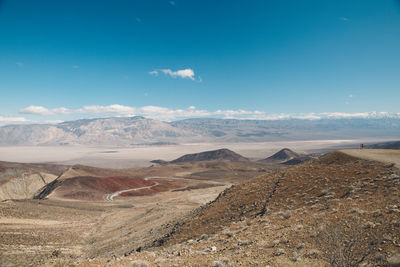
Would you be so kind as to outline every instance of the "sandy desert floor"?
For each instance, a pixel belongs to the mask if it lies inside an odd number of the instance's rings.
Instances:
[[[54,257],[69,259],[86,258],[102,256],[110,257],[123,255],[147,244],[162,234],[162,225],[177,220],[186,213],[214,199],[227,185],[222,186],[196,190],[173,192],[165,192],[154,195],[119,199],[113,202],[91,202],[47,200],[10,200],[0,204],[0,255],[0,266],[37,266],[44,264],[45,260]]]
[[[36,147],[12,146],[0,147],[0,161],[31,163],[52,163],[73,165],[74,164],[79,164],[97,167],[110,168],[122,168],[143,167],[151,165],[150,161],[155,159],[172,160],[186,154],[218,149],[223,148],[228,148],[246,157],[258,159],[265,158],[285,147],[289,148],[299,153],[309,153],[336,150],[342,148],[357,148],[360,143],[370,143],[386,140],[369,140],[326,140],[304,141],[271,142],[255,143],[220,143],[212,144],[208,143],[156,146],[141,146],[124,148],[118,147],[94,147],[78,146],[52,147],[44,146]]]

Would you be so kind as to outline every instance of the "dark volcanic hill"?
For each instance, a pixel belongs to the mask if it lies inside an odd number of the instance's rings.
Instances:
[[[289,161],[295,159],[303,157],[303,156],[287,148],[285,148],[281,150],[269,157],[261,160],[258,162],[267,163],[277,163],[277,162],[281,163]]]
[[[200,153],[188,154],[181,157],[172,161],[169,162],[171,163],[180,163],[185,162],[204,161],[219,160],[236,161],[248,161],[248,159],[228,149],[218,149],[218,150],[202,152]]]
[[[267,159],[280,160],[288,160],[294,158],[301,156],[300,155],[293,151],[287,148],[284,148]]]

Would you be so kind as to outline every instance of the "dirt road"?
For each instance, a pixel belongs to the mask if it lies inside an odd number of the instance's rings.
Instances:
[[[147,181],[149,180],[158,179],[178,180],[184,180],[193,182],[193,181],[205,183],[213,183],[220,186],[229,186],[232,184],[230,183],[223,183],[212,181],[208,181],[193,179],[184,178],[180,177],[170,177],[158,176],[155,176],[151,177],[147,177],[143,179]],[[138,191],[144,189],[149,189],[158,185],[160,184],[157,181],[153,181],[155,184],[148,186],[143,187],[126,189],[114,192],[106,196],[106,200],[110,202],[113,202],[115,197],[125,192],[134,191]]]
[[[115,197],[125,192],[134,191],[138,191],[144,189],[149,189],[155,186],[159,185],[159,183],[158,182],[154,182],[154,184],[150,186],[141,187],[137,188],[133,188],[122,190],[109,194],[106,196],[106,200],[112,202],[114,197]]]
[[[351,149],[347,150],[341,150],[341,152],[343,152],[351,156],[369,160],[373,160],[386,163],[393,163],[398,168],[400,168],[400,150],[378,149],[361,149],[363,150],[357,149]]]

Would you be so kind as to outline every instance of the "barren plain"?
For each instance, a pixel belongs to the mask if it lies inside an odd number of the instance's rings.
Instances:
[[[156,159],[171,160],[188,153],[194,153],[221,148],[228,148],[248,158],[260,159],[271,155],[284,147],[288,147],[300,153],[316,153],[332,151],[342,148],[357,148],[360,143],[371,143],[379,140],[375,139],[362,139],[360,140],[323,140],[301,141],[287,141],[244,143],[201,143],[170,145],[140,146],[126,147],[114,147],[106,146],[102,147],[78,146],[0,146],[0,161],[31,163],[51,163],[71,165],[78,164],[97,167],[114,168],[129,168],[149,166],[151,165],[150,161]],[[385,140],[379,139],[380,142]]]

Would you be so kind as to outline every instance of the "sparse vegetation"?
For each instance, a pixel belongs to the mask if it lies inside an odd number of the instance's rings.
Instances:
[[[316,243],[324,260],[330,263],[334,267],[345,267],[358,266],[366,260],[370,255],[374,253],[379,242],[376,236],[370,231],[366,231],[362,228],[360,219],[355,218],[347,220],[342,220],[323,225],[315,228],[316,233]]]

